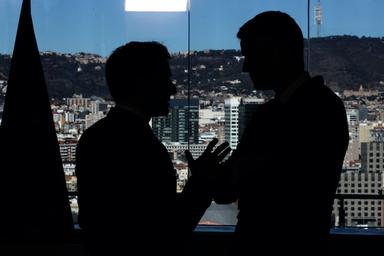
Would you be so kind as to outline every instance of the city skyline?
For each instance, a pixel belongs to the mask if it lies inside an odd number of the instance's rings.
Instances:
[[[164,43],[171,52],[187,51],[187,14],[182,12],[172,13],[129,13],[124,11],[124,0],[107,1],[103,0],[82,0],[81,2],[73,0],[62,1],[54,0],[38,0],[32,2],[32,11],[38,44],[40,51],[53,51],[70,53],[81,52],[88,52],[95,53],[105,56],[109,55],[114,48],[130,40],[155,40]],[[239,49],[239,43],[236,36],[237,29],[247,20],[260,12],[268,10],[280,10],[288,13],[296,20],[302,29],[305,36],[307,35],[307,0],[293,0],[286,2],[275,0],[262,1],[248,0],[243,0],[241,5],[235,0],[191,0],[191,50],[218,49]],[[344,0],[340,1],[322,0],[323,22],[321,29],[321,36],[338,35],[344,34],[362,36],[382,37],[384,33],[382,26],[384,19],[380,12],[384,7],[384,2],[379,0]],[[20,10],[21,0],[2,0],[0,4],[0,53],[12,53],[14,40]],[[316,36],[316,25],[314,19],[314,10],[317,0],[311,0],[311,36]]]
[[[384,222],[383,205],[381,201],[383,188],[384,152],[384,144],[383,139],[384,129],[383,125],[384,115],[381,94],[377,91],[368,91],[358,90],[356,91],[347,91],[341,96],[345,104],[351,139],[349,148],[344,163],[339,186],[333,208],[333,225],[340,227],[382,227]],[[92,113],[95,114],[102,109],[91,107],[95,105],[106,104],[103,100],[94,100],[77,95],[67,99],[53,107],[59,136],[60,148],[67,175],[67,188],[74,190],[76,185],[73,173],[74,166],[67,166],[75,160],[73,153],[77,138],[82,134],[77,132],[87,127],[87,118],[78,114],[82,111],[92,109]],[[211,123],[200,122],[202,115],[199,119],[199,138],[207,128],[218,137],[225,138],[224,134],[233,125],[240,128],[242,112],[241,104],[238,108],[234,108],[229,112],[236,112],[237,119],[228,122],[225,101],[212,100],[209,106],[199,109],[199,113],[209,110],[204,116],[211,116]],[[179,176],[178,185],[181,189],[188,176],[187,164],[182,156],[187,146],[186,142],[163,142],[174,163]],[[196,157],[204,151],[206,145],[200,141],[196,144],[191,144],[191,150]],[[261,98],[241,96],[243,101],[249,103],[262,103]],[[225,119],[212,119],[219,111]],[[177,132],[177,128],[173,126],[168,132]],[[363,98],[367,101],[364,105],[360,105]],[[342,204],[339,199],[345,197]],[[255,110],[253,105],[250,113]],[[340,211],[341,206],[345,211]],[[231,218],[225,221],[231,222]],[[231,98],[236,100],[241,98]],[[172,111],[172,115],[176,113]]]
[[[340,227],[348,226],[365,227],[384,227],[384,205],[382,200],[384,164],[384,119],[383,94],[382,90],[364,90],[361,85],[359,90],[340,90],[339,96],[345,104],[350,136],[350,142],[334,206],[333,225]],[[166,38],[162,42],[168,46],[172,52],[185,43],[185,36],[178,38],[185,30],[185,24],[176,21],[185,19],[185,13],[163,14],[120,14],[124,21],[116,27],[111,23],[120,20],[109,18],[110,8],[102,9],[124,1],[118,0],[107,6],[107,0],[82,1],[77,7],[81,6],[80,10],[73,11],[65,4],[75,4],[70,0],[65,2],[56,0],[34,0],[35,25],[41,51],[76,52],[81,51],[98,53],[104,56],[122,39],[151,40],[148,34]],[[166,146],[178,173],[178,189],[183,187],[189,176],[187,163],[183,155],[185,149],[191,147],[192,152],[196,154],[203,152],[207,141],[214,137],[222,138],[236,147],[242,130],[259,103],[266,101],[268,96],[260,94],[260,98],[241,99],[246,93],[236,88],[232,91],[240,96],[229,109],[226,99],[233,96],[228,89],[238,87],[241,82],[236,75],[228,78],[224,77],[220,86],[197,90],[199,98],[192,98],[191,102],[178,99],[170,100],[169,126],[159,127],[168,129],[166,135],[175,135]],[[76,194],[77,186],[75,167],[77,142],[83,131],[105,116],[114,103],[102,98],[75,95],[51,103],[54,127],[58,137],[61,157],[63,162],[67,189]],[[218,1],[210,0],[206,12],[192,14],[203,18],[194,25],[197,34],[193,34],[192,49],[200,49],[195,47],[222,48],[227,44],[231,48],[238,48],[235,36],[231,40],[227,39],[249,17],[243,16],[244,12],[250,14],[253,10],[236,9],[235,0],[225,0],[229,4],[212,11]],[[192,67],[198,79],[196,85],[206,77],[218,80],[221,75],[240,63],[239,53],[232,53],[226,62],[201,63]],[[77,75],[67,77],[76,77],[86,73],[88,63],[92,63],[93,74],[101,73],[103,60],[94,56],[65,56],[77,65],[69,65]],[[305,15],[301,16],[304,0],[291,0],[289,6],[283,3],[279,9],[291,13],[301,26],[305,26]],[[0,29],[0,53],[7,47],[12,51],[13,45],[10,33],[13,29],[9,23],[5,30]],[[4,21],[4,10],[12,10],[17,11],[19,0],[4,0],[0,4],[0,22]],[[348,33],[343,20],[343,15],[334,15],[338,19],[332,24],[339,24],[333,28],[335,33]],[[366,30],[367,23],[345,21],[355,29],[350,31],[362,31],[376,33],[374,29]],[[355,13],[348,9],[348,14],[359,20],[359,13],[366,11],[376,14],[377,10],[361,9],[354,5]],[[222,15],[238,12],[239,16],[222,23]],[[36,117],[32,114],[22,116],[26,130],[34,120],[25,117]],[[272,0],[260,8],[261,11],[277,5],[277,1]],[[361,69],[365,66],[360,54],[356,61]],[[51,76],[59,82],[58,86],[73,84],[64,82],[55,76]],[[363,77],[364,72],[352,68],[353,74]],[[334,10],[341,11],[344,6],[339,0]],[[5,38],[10,41],[8,45],[1,40],[3,32],[7,31]],[[73,214],[77,216],[77,205],[71,204]],[[181,85],[185,80],[181,75],[175,83]],[[331,12],[325,11],[330,1],[323,2],[324,10],[329,16]],[[325,24],[321,31],[326,35],[330,32]],[[64,21],[72,19],[71,25],[78,26],[75,30]],[[261,1],[243,0],[247,4],[263,2]],[[52,55],[61,60],[63,56],[46,53],[45,57]],[[202,7],[203,0],[191,0],[197,3]],[[217,72],[202,76],[206,70]],[[94,81],[88,76],[84,76],[87,82]],[[302,129],[312,129],[307,125],[303,124]],[[59,17],[59,13],[67,13],[66,17]],[[188,103],[193,106],[193,115],[189,108]],[[111,27],[115,28],[114,33],[106,29]],[[383,5],[377,1],[370,0],[379,6]],[[328,122],[327,117],[317,122]],[[384,84],[382,80],[374,82],[380,85]],[[378,41],[377,45],[382,45],[384,39]],[[183,66],[179,74],[186,73]],[[362,20],[374,21],[365,16]],[[6,80],[1,80],[0,84],[6,84]],[[118,37],[119,31],[126,31]],[[375,48],[369,47],[369,54]],[[58,33],[57,26],[63,30]],[[54,62],[45,62],[52,66]],[[289,9],[300,6],[297,10]],[[315,134],[314,139],[318,138],[319,134]],[[103,9],[101,16],[98,10]],[[313,35],[317,30],[313,27]],[[234,136],[228,138],[227,133]],[[204,117],[206,122],[200,122]],[[8,23],[12,20],[5,18]],[[344,198],[351,195],[356,197]],[[204,139],[203,134],[209,136]],[[203,26],[204,22],[210,25]],[[216,33],[209,34],[210,30]],[[218,55],[224,55],[224,51]],[[376,55],[380,57],[377,50]]]

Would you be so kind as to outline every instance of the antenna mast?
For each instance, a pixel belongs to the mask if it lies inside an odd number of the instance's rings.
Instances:
[[[315,22],[317,26],[317,37],[319,37],[321,36],[321,32],[322,16],[322,10],[320,0],[318,0],[318,2],[316,6],[315,7]]]

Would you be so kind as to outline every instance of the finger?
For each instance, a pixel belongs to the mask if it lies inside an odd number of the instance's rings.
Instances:
[[[223,161],[224,158],[230,153],[232,149],[229,147],[226,148],[226,149],[219,154],[217,159],[218,159],[219,162]]]
[[[227,142],[225,142],[223,143],[216,148],[213,153],[213,154],[218,155],[229,146],[229,143]]]
[[[185,155],[188,162],[188,164],[194,163],[193,162],[194,160],[192,155],[190,151],[189,150],[185,150]]]
[[[218,142],[218,139],[216,138],[214,138],[208,145],[206,149],[203,154],[206,153],[210,153],[214,147]]]

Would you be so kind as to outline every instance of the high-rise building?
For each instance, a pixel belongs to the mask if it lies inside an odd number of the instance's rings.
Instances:
[[[347,119],[349,126],[349,135],[351,140],[354,141],[359,141],[359,110],[357,109],[347,109],[346,111]]]
[[[90,99],[91,98],[83,98],[83,96],[81,94],[79,95],[74,94],[72,98],[67,98],[67,104],[71,110],[72,109],[73,109],[77,110],[81,108],[84,109],[89,107]]]
[[[60,138],[62,139],[58,139],[60,151],[60,153],[62,160],[63,163],[74,163],[76,160],[76,154],[77,140],[74,138]]]
[[[98,99],[97,100],[93,100],[89,102],[89,110],[90,110],[92,114],[98,114],[100,112],[106,112],[108,109],[108,104],[102,100]]]
[[[373,129],[374,125],[371,123],[364,122],[359,124],[359,142],[361,143],[366,142],[370,142],[371,140],[371,132],[369,132]]]
[[[241,99],[239,107],[239,117],[238,121],[239,123],[238,130],[239,128],[239,133],[238,140],[240,141],[244,131],[247,126],[253,115],[253,114],[259,106],[260,104],[264,103],[264,99],[253,97],[251,98],[245,98]]]
[[[373,141],[374,142],[362,143],[361,144],[361,160],[362,170],[363,172],[374,173],[383,173],[384,171],[384,142],[382,141],[377,142]]]
[[[233,97],[225,99],[224,105],[225,119],[225,128],[224,126],[225,134],[225,141],[229,143],[229,144],[232,149],[236,149],[237,148],[239,133],[239,126],[238,122],[239,118],[239,107],[241,99],[240,97]]]
[[[368,119],[368,108],[366,104],[365,103],[361,103],[363,104],[360,104],[359,109],[359,120],[360,122],[365,121]]]
[[[224,108],[225,118],[225,128],[224,126],[225,141],[227,141],[232,149],[236,149],[238,143],[246,127],[251,119],[253,114],[260,104],[264,103],[264,99],[256,98],[255,97],[249,98],[232,97],[225,100]]]
[[[359,120],[359,110],[357,109],[347,109],[346,111],[347,119],[348,123],[350,126],[358,124]]]
[[[381,124],[377,124],[379,125],[375,125],[370,131],[370,137],[371,141],[378,142],[384,142],[384,126]]]
[[[342,223],[346,226],[384,227],[384,206],[383,200],[368,199],[370,195],[380,195],[383,191],[383,173],[351,172],[344,172],[341,174],[339,186],[337,190],[337,194],[342,195],[360,195],[359,199],[352,198],[343,200],[344,217],[340,218],[340,211],[341,207],[340,200],[334,200],[333,210],[333,214],[336,218],[335,223],[336,226],[340,226],[341,219],[344,219],[345,223]],[[364,198],[365,195],[367,199]]]
[[[64,112],[64,114],[65,122],[70,123],[74,123],[75,121],[75,114],[72,112]]]
[[[90,110],[92,114],[97,114],[99,111],[99,107],[100,101],[96,100],[98,101],[90,101]]]
[[[170,111],[166,117],[156,117],[152,118],[152,129],[154,133],[161,141],[166,142],[188,142],[192,143],[197,144],[199,140],[199,99],[194,98],[190,100],[190,106],[188,107],[188,99],[170,99]]]

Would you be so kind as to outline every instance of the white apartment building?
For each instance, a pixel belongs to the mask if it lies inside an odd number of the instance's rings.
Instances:
[[[224,112],[222,111],[216,111],[214,110],[210,107],[211,108],[199,109],[199,125],[202,126],[210,124],[214,124],[222,120],[224,120]]]
[[[75,121],[75,114],[71,112],[66,112],[64,113],[65,121],[65,122],[70,123],[74,123]]]
[[[347,119],[349,127],[349,135],[351,140],[354,141],[359,141],[359,110],[357,109],[347,109],[346,111]]]
[[[224,105],[225,125],[224,129],[225,131],[225,141],[227,141],[232,149],[237,149],[239,130],[239,106],[241,101],[241,97],[230,97],[232,98],[225,99]]]
[[[81,109],[85,109],[89,107],[90,98],[83,98],[83,96],[81,94],[79,95],[74,94],[72,98],[67,98],[67,105],[68,105],[70,109],[78,110]]]
[[[75,169],[76,165],[73,163],[63,163],[63,167],[65,175],[68,176],[75,176]]]

